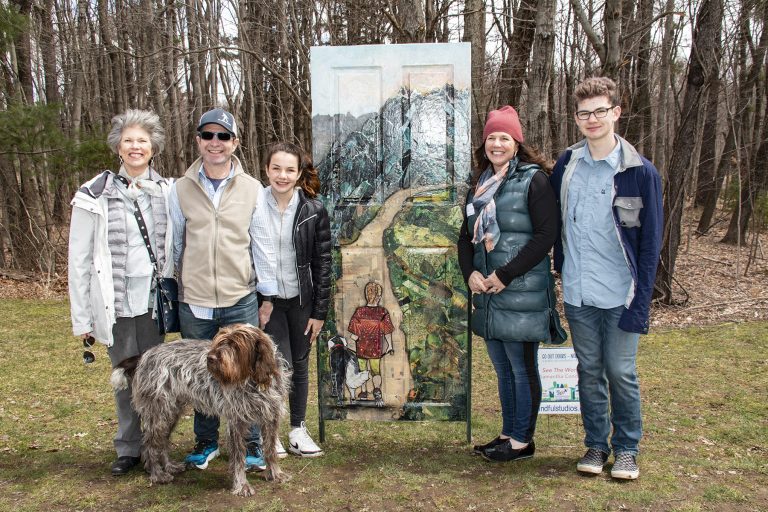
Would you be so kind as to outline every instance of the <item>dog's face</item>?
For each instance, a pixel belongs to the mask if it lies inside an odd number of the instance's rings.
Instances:
[[[259,386],[270,386],[273,376],[277,375],[278,371],[273,342],[261,329],[248,324],[235,324],[221,329],[214,338],[211,348],[207,356],[207,366],[212,375],[223,385],[234,385],[241,384],[251,377]]]

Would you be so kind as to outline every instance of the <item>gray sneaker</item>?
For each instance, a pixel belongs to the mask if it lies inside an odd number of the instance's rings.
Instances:
[[[639,474],[639,469],[636,463],[636,456],[630,453],[620,453],[615,456],[615,460],[611,470],[611,477],[618,479],[624,479],[633,480],[638,478]]]
[[[593,448],[589,448],[583,457],[577,462],[577,471],[584,473],[597,474],[601,473],[608,458],[608,454],[598,449]]]

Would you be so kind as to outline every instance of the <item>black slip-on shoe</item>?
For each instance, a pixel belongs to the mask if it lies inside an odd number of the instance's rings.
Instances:
[[[480,445],[473,445],[473,455],[481,455],[487,450],[493,448],[498,445],[504,442],[508,442],[508,439],[502,439],[498,436],[492,440],[487,443]]]
[[[494,447],[483,452],[482,455],[484,459],[494,462],[504,462],[517,460],[521,460],[533,457],[535,450],[535,444],[532,440],[527,446],[521,449],[513,449],[510,442],[504,442]]]
[[[114,476],[121,476],[126,474],[134,467],[140,463],[140,457],[126,456],[121,456],[112,463],[111,470],[111,474]]]

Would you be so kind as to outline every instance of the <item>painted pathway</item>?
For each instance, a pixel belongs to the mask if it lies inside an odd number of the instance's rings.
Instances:
[[[347,327],[354,310],[359,306],[365,305],[364,286],[372,279],[377,281],[383,286],[383,295],[381,303],[389,312],[395,330],[392,334],[394,354],[386,355],[381,359],[382,391],[386,407],[381,409],[375,408],[359,408],[349,409],[348,414],[349,419],[395,419],[400,416],[402,407],[412,386],[412,380],[406,347],[406,337],[401,328],[403,313],[393,292],[383,244],[383,233],[389,227],[407,199],[422,193],[445,188],[445,184],[403,189],[391,195],[384,203],[375,218],[363,228],[356,242],[342,247],[342,276],[337,285],[336,307],[341,313],[341,321],[338,325],[343,329],[344,335],[348,337]]]

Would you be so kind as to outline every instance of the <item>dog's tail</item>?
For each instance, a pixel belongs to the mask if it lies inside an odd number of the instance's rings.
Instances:
[[[130,381],[132,379],[141,356],[137,355],[126,359],[119,363],[112,371],[110,382],[115,391],[119,391],[127,389]]]

